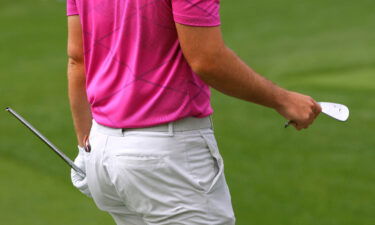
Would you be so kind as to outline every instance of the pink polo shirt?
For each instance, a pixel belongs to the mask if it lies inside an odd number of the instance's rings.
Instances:
[[[205,117],[213,113],[210,103],[210,94],[209,87],[193,72],[183,55],[179,43],[175,26],[175,22],[192,26],[220,26],[219,7],[219,0],[67,0],[67,15],[80,15],[83,32],[87,94],[95,121],[103,125],[119,128],[130,128],[145,127],[173,121],[186,117]]]

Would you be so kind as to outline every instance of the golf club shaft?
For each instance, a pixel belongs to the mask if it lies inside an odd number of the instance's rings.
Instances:
[[[35,128],[27,121],[25,119],[12,109],[8,107],[6,110],[7,111],[13,115],[15,117],[31,131],[41,140],[48,146],[62,159],[73,169],[84,177],[85,176],[85,172],[82,171],[79,167],[75,165],[73,161],[62,152],[51,142]]]

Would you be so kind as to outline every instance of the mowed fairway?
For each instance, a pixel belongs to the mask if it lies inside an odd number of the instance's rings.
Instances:
[[[308,94],[320,101],[331,101],[347,104],[351,110],[350,120],[346,123],[340,123],[322,115],[310,129],[297,133],[293,128],[283,129],[285,121],[272,110],[234,99],[213,91],[213,99],[215,128],[220,149],[226,163],[225,170],[232,197],[238,225],[375,225],[375,142],[374,138],[375,122],[375,4],[373,0],[344,1],[334,0],[299,1],[295,0],[278,1],[242,0],[232,1],[222,0],[222,24],[226,43],[256,70],[281,86]],[[0,225],[95,225],[114,224],[108,215],[96,209],[95,204],[71,186],[68,167],[56,156],[2,109],[10,105],[19,112],[72,158],[76,155],[76,144],[71,121],[66,90],[66,24],[64,1],[46,0],[1,0],[0,5],[0,210]]]

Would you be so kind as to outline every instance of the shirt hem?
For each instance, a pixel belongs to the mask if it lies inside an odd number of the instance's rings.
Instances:
[[[220,19],[216,18],[208,18],[194,17],[190,17],[176,14],[175,12],[173,15],[174,17],[174,21],[177,23],[185,25],[194,26],[211,27],[220,26],[221,24],[221,23]]]
[[[79,15],[79,13],[68,13],[65,15],[70,16]]]

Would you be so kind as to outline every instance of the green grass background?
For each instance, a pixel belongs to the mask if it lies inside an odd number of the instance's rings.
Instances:
[[[222,25],[226,43],[257,71],[283,87],[311,95],[318,100],[346,103],[351,109],[350,122],[340,123],[321,115],[310,129],[298,132],[291,128],[283,129],[284,120],[271,109],[264,108],[225,96],[214,91],[213,104],[216,111],[214,118],[217,137],[226,165],[225,171],[230,188],[238,225],[375,225],[375,155],[374,150],[375,110],[375,2],[371,0],[318,0],[312,1],[280,0],[222,0]],[[42,0],[0,0],[0,108],[11,106],[27,118],[58,146],[73,158],[76,153],[75,141],[67,99],[65,67],[66,61],[66,23],[64,1]],[[76,225],[81,224],[94,225],[113,224],[111,217],[96,209],[92,201],[81,194],[71,186],[68,168],[40,142],[5,112],[0,112],[0,225]]]

